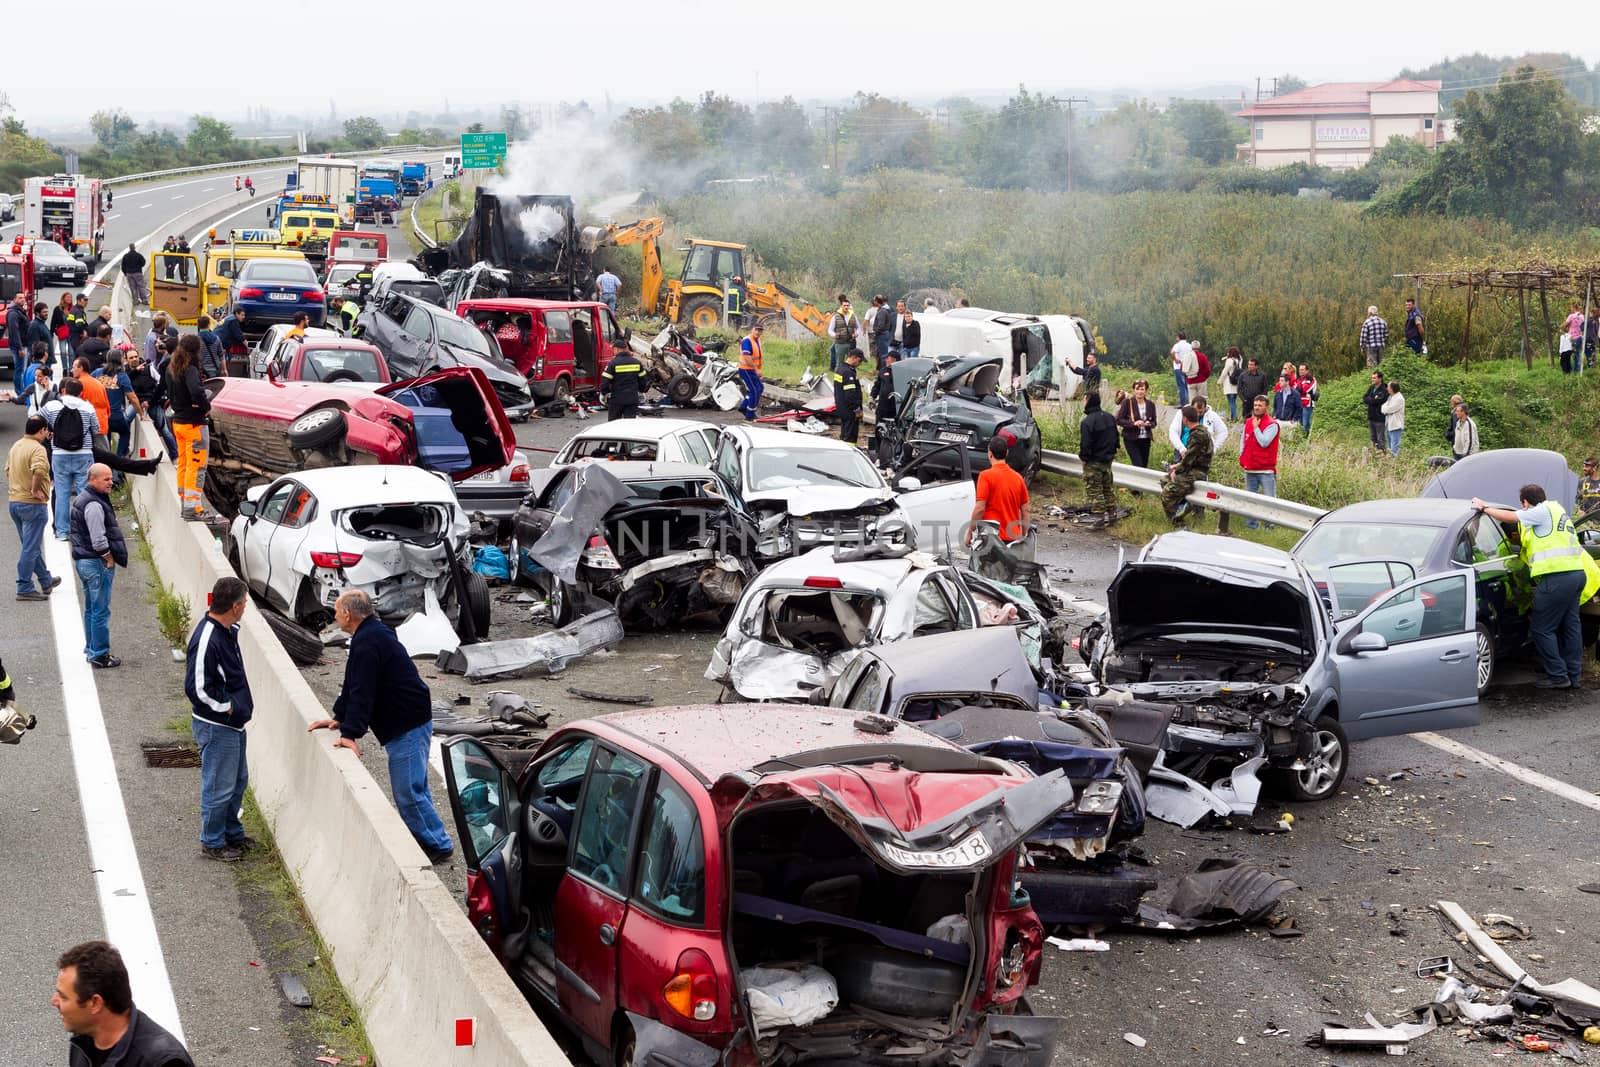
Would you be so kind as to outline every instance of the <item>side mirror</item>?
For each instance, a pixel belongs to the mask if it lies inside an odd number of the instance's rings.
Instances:
[[[252,520],[256,516],[258,508],[256,502],[248,500],[239,503],[237,510],[238,514]]]
[[[896,488],[901,491],[913,491],[918,490],[923,487],[921,480],[913,476],[907,476],[899,479],[896,484]]]
[[[825,687],[819,686],[810,691],[807,696],[807,703],[814,706],[828,706],[828,691]]]
[[[1381,652],[1387,650],[1388,646],[1387,640],[1380,634],[1372,632],[1364,631],[1354,635],[1349,641],[1347,647],[1350,652],[1359,653]]]

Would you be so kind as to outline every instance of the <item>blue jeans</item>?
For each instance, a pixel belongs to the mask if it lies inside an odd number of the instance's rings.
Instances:
[[[190,724],[201,754],[201,845],[206,848],[219,848],[240,842],[246,835],[238,816],[248,782],[247,739],[245,732],[193,717]]]
[[[1189,402],[1189,388],[1185,374],[1181,369],[1175,369],[1173,372],[1179,400],[1178,402],[1180,406],[1186,406]]]
[[[1300,419],[1304,436],[1309,437],[1309,433],[1311,426],[1314,408],[1312,407],[1302,407]]]
[[[759,403],[764,390],[764,385],[757,370],[741,369],[739,373],[746,394],[744,402],[740,405],[740,409],[747,419],[754,419],[759,413]]]
[[[920,353],[920,346],[910,347],[902,346],[899,351],[899,358],[904,359],[917,358]]]
[[[115,567],[106,565],[101,558],[74,560],[76,570],[84,589],[83,619],[86,642],[84,650],[86,658],[95,659],[109,654],[109,620]]]
[[[433,726],[429,721],[390,741],[384,746],[388,761],[392,794],[399,814],[420,845],[428,852],[450,852],[453,846],[435,809],[428,781],[428,758]]]
[[[1247,492],[1252,492],[1271,497],[1276,497],[1276,472],[1246,472],[1245,476]],[[1256,529],[1260,525],[1256,520],[1246,519],[1247,528]],[[1270,529],[1272,524],[1266,524]]]
[[[41,546],[45,527],[49,518],[48,505],[40,503],[10,502],[9,513],[18,533],[20,549],[17,565],[17,594],[33,592],[35,577],[43,589],[49,589],[54,580],[42,558]]]
[[[1531,637],[1549,679],[1556,682],[1567,680],[1576,683],[1580,680],[1582,643],[1579,601],[1586,578],[1582,569],[1548,574],[1538,580],[1535,586],[1530,621]]]
[[[1226,394],[1229,410],[1229,417],[1230,421],[1238,419],[1238,394]]]
[[[608,295],[604,294],[601,295],[601,302],[605,304],[614,314],[616,310],[617,300],[617,293],[613,292]]]
[[[1387,430],[1388,447],[1391,454],[1397,457],[1400,453],[1401,441],[1403,429]]]
[[[92,454],[72,454],[55,451],[52,456],[52,469],[55,495],[54,512],[55,535],[64,540],[70,532],[70,510],[72,502],[87,484],[87,472],[93,461]]]

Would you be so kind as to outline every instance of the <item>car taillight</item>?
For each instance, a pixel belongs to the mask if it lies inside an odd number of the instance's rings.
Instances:
[[[1007,989],[1025,978],[1027,958],[1027,945],[1017,929],[1012,929],[1009,933],[999,962],[996,969],[995,982],[997,990]]]
[[[621,569],[619,563],[605,538],[599,534],[591,536],[585,549],[582,554],[581,561],[588,566],[604,569]]]
[[[310,555],[313,566],[321,568],[332,569],[353,566],[359,563],[362,557],[360,553],[340,552],[326,552],[312,551]]]
[[[241,299],[258,299],[263,296],[263,292],[260,288],[252,287],[246,287],[240,289],[237,295]]]
[[[805,579],[803,586],[810,588],[839,589],[843,588],[842,580],[836,577],[813,576]]]
[[[322,302],[326,299],[323,291],[319,289],[317,290],[306,290],[301,293],[301,300],[308,301]]]
[[[530,472],[527,464],[518,464],[512,468],[510,476],[510,482],[528,482],[530,479]]]
[[[673,976],[662,989],[663,998],[669,1007],[685,1018],[707,1022],[715,1017],[717,1009],[718,983],[710,958],[701,949],[687,949],[680,955]]]

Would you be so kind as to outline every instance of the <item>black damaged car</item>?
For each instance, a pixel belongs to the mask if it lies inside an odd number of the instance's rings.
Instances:
[[[955,444],[965,445],[967,469],[975,474],[989,465],[987,450],[990,439],[1002,430],[1009,430],[1017,441],[1007,462],[1028,480],[1040,469],[1042,437],[1024,393],[1017,402],[1000,393],[1005,360],[999,356],[972,355],[959,357],[917,357],[896,362],[889,370],[889,383],[895,394],[895,420],[877,426],[880,460],[896,470],[925,455],[945,449],[930,462],[949,464],[949,471],[960,472],[962,456],[948,446]]]

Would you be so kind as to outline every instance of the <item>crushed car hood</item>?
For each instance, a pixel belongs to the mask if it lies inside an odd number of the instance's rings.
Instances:
[[[1526,448],[1506,448],[1480,452],[1459,461],[1430,479],[1419,495],[1425,497],[1469,500],[1474,497],[1511,507],[1517,506],[1521,486],[1532,483],[1543,486],[1549,498],[1571,513],[1576,499],[1579,478],[1569,469],[1565,456],[1554,451]]]
[[[980,871],[994,864],[1075,797],[1072,782],[1059,770],[1035,779],[996,773],[916,772],[892,766],[893,744],[884,745],[883,763],[854,762],[849,766],[825,765],[753,776],[748,772],[724,776],[712,787],[719,811],[733,812],[751,805],[797,799],[812,803],[886,868],[907,874],[929,871]]]
[[[846,649],[825,657],[767,643],[741,634],[737,641],[723,636],[715,647],[705,677],[728,686],[744,699],[752,701],[783,700],[805,700],[812,689],[830,687],[860,652],[859,648]]]
[[[1315,634],[1311,603],[1303,589],[1287,580],[1273,580],[1250,570],[1192,562],[1144,561],[1125,564],[1107,589],[1110,631],[1118,649],[1141,639],[1174,634],[1210,634],[1267,637],[1308,654],[1314,651]]]

